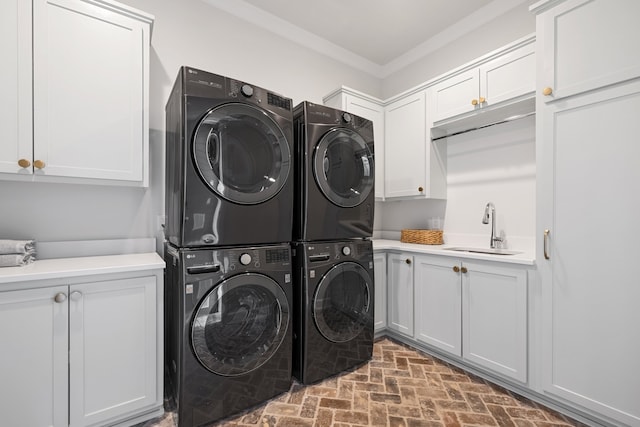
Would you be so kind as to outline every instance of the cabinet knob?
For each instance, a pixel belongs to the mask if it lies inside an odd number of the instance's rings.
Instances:
[[[457,273],[461,271],[460,270],[459,265],[458,267],[457,265],[453,267],[453,271]]]
[[[45,166],[45,162],[41,160],[35,160],[34,163],[34,167],[36,167],[38,169],[43,169]]]
[[[411,259],[406,259],[405,262],[406,264],[410,265],[411,263]]]
[[[18,161],[18,165],[23,168],[27,168],[27,167],[31,166],[31,162],[29,160],[25,159],[19,159]]]
[[[476,99],[472,99],[471,103],[474,107],[475,106],[478,104],[478,100]]]
[[[70,299],[74,301],[77,301],[81,299],[82,295],[82,293],[78,291],[74,291],[70,293]]]
[[[65,301],[67,297],[66,296],[64,293],[59,293],[55,295],[54,300],[57,303],[61,303]]]
[[[466,267],[463,267],[459,270],[464,274],[468,273],[466,272],[468,271]]]
[[[544,96],[548,96],[552,94],[553,92],[551,87],[545,87],[542,92]]]
[[[479,103],[481,104],[486,102],[486,99],[484,97],[480,97],[479,99]]]
[[[417,188],[419,189],[418,190],[419,192],[423,192],[424,190],[425,189],[421,186]]]

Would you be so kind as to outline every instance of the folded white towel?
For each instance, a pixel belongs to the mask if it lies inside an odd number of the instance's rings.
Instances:
[[[31,254],[35,253],[35,242],[32,240],[0,240],[0,254]]]
[[[0,267],[8,267],[23,266],[29,264],[35,260],[34,254],[2,254],[0,257]]]

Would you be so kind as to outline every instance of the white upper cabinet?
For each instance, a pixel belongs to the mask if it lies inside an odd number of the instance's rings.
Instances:
[[[520,100],[524,97],[532,98],[535,88],[535,52],[533,38],[530,37],[503,52],[498,52],[490,55],[491,60],[476,63],[476,65],[464,67],[458,72],[433,85],[430,89],[429,95],[433,111],[433,121],[437,126],[439,121],[447,120],[453,117],[502,104],[511,101]]]
[[[25,179],[34,180],[147,186],[149,173],[148,111],[149,46],[152,16],[113,1],[57,0],[34,0],[32,9],[29,1],[12,1],[2,5],[2,21],[7,20],[9,38],[0,42],[0,52],[13,66],[0,71],[9,92],[3,99],[2,126],[8,131],[0,149],[0,171],[3,179]]]
[[[0,54],[2,58],[3,64],[0,68],[0,99],[0,127],[2,134],[0,141],[0,173],[31,173],[25,161],[32,162],[32,99],[31,26],[32,6],[30,1],[24,0],[3,0],[0,4],[0,28],[2,28],[2,37],[0,37]],[[22,163],[26,168],[19,166],[20,159],[24,159]]]
[[[425,159],[426,133],[426,117],[425,92],[421,91],[400,99],[387,105],[385,115],[386,119],[385,156],[386,165],[385,176],[385,194],[386,198],[424,195],[426,186],[424,173],[426,165]]]
[[[54,176],[105,179],[148,183],[148,74],[149,24],[131,16],[126,10],[122,14],[111,6],[76,0],[37,0],[34,5],[34,158],[35,173]]]
[[[545,54],[541,57],[540,80],[539,89],[547,102],[584,92],[589,90],[640,76],[640,26],[637,21],[640,16],[640,3],[636,0],[574,0],[566,1],[549,10],[545,11],[552,3],[547,0],[533,5],[532,10],[543,13],[537,16],[537,36],[539,49]]]
[[[323,100],[325,105],[348,112],[372,121],[374,130],[375,187],[375,198],[380,200],[384,198],[384,179],[385,161],[384,157],[385,137],[385,120],[383,102],[380,100],[343,86],[342,88],[326,96]]]
[[[427,135],[427,129],[431,126],[427,115],[426,100],[426,91],[422,90],[398,98],[385,106],[385,124],[386,128],[385,149],[385,199],[394,198],[429,198],[442,199],[446,198],[446,145],[442,143],[432,144]]]

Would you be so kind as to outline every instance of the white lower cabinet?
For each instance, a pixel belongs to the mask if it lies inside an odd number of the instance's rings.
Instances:
[[[0,387],[0,410],[3,425],[19,427],[43,426],[62,427],[68,425],[68,303],[66,296],[69,287],[63,286],[47,288],[11,291],[0,293],[0,340],[2,347],[0,354],[0,376],[2,383]],[[56,295],[66,295],[59,303],[55,301]]]
[[[383,330],[387,327],[387,276],[386,253],[374,253],[374,290],[374,332],[379,332]]]
[[[388,299],[388,323],[387,327],[392,330],[409,337],[413,337],[414,331],[414,323],[413,302],[414,298],[413,271],[413,255],[406,253],[389,253],[387,256],[387,263],[388,269],[387,273]]]
[[[455,260],[449,258],[420,256],[416,256],[415,265],[415,302],[416,324],[416,339],[438,349],[459,357],[462,356],[462,332],[461,315],[462,293],[459,274],[451,270]]]
[[[522,268],[497,266],[492,263],[472,262],[449,258],[415,255],[415,338],[421,342],[483,368],[524,383],[527,379],[527,270]]]
[[[46,287],[44,283],[33,283],[39,288],[0,292],[0,375],[3,385],[0,389],[0,410],[3,425],[15,427],[52,426],[89,426],[110,425],[162,408],[162,383],[160,375],[162,363],[162,291],[161,272],[133,277],[91,278],[91,282]]]

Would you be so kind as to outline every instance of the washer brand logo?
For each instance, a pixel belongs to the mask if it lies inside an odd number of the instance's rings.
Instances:
[[[195,70],[189,69],[188,70],[187,69],[188,73],[193,74],[197,74],[199,73]]]
[[[317,111],[313,111],[309,114],[321,116],[323,117],[330,118],[331,116],[330,114],[326,112]]]
[[[196,255],[194,254],[187,254],[186,257],[187,259],[191,259],[196,257]]]

